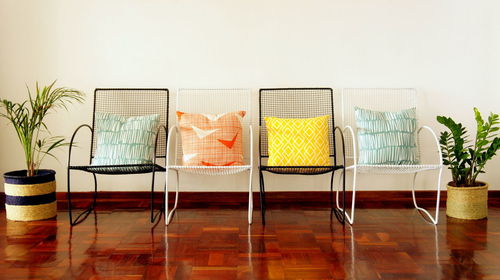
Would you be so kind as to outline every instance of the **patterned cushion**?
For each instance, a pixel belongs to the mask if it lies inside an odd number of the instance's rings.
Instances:
[[[266,117],[265,120],[268,133],[268,141],[269,155],[268,166],[326,166],[330,165],[329,148],[328,120],[330,116],[321,116],[321,117],[302,119],[283,119],[272,117]]]
[[[413,165],[419,163],[416,141],[416,131],[417,127],[416,108],[413,108],[396,112],[381,112],[368,110],[356,107],[355,112],[356,123],[358,130],[358,139],[360,155],[358,164],[373,165]]]
[[[183,159],[183,165],[188,166],[228,166],[243,165],[242,136],[242,119],[246,113],[245,111],[232,112],[217,115],[188,113],[177,111],[177,117],[182,141]]]
[[[154,143],[159,123],[159,115],[152,115],[132,117],[127,118],[117,115],[105,113],[96,113],[95,118],[95,132],[97,136],[97,146],[95,155],[92,161],[92,165],[113,165],[136,164],[147,164],[152,163],[152,155],[154,151]]]

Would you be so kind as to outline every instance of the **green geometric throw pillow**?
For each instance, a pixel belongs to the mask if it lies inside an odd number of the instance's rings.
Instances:
[[[419,157],[417,147],[417,137],[416,133],[417,127],[416,108],[413,108],[396,112],[381,112],[368,110],[356,107],[355,110],[355,117],[358,130],[359,159],[357,164],[364,165],[414,165],[419,163]]]
[[[93,166],[109,165],[142,164],[148,164],[152,163],[152,156],[154,149],[154,144],[157,130],[159,126],[159,114],[152,115],[132,117],[127,118],[117,115],[106,113],[96,113],[95,118],[95,131],[97,138],[97,147],[92,163]]]

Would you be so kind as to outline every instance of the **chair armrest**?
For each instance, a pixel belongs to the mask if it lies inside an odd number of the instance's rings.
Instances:
[[[169,132],[168,135],[167,141],[166,160],[166,165],[167,167],[173,165],[175,165],[175,161],[174,161],[172,161],[172,157],[169,156],[171,152],[172,148],[172,145],[176,144],[176,141],[172,141],[173,137],[176,137],[179,131],[178,128],[177,124],[176,126],[172,127]],[[175,160],[176,154],[177,154],[175,149],[178,147],[174,147],[174,151],[175,153],[173,156],[174,160]]]
[[[156,158],[158,143],[158,139],[161,131],[164,130],[167,138],[167,132],[168,134],[167,127],[164,125],[160,125],[157,130],[156,133],[155,137],[155,141],[153,153],[152,157],[153,161],[153,165],[156,165]],[[167,160],[167,155],[165,160]],[[166,156],[167,154],[165,150]]]
[[[258,127],[258,145],[259,145],[258,148],[259,153],[258,157],[258,161],[257,168],[260,170],[262,164],[262,160],[261,141],[261,131],[262,127],[260,124]]]
[[[433,138],[435,142],[436,146],[436,152],[438,153],[438,157],[439,165],[441,165],[443,164],[442,153],[438,138],[434,131],[428,126],[421,126],[417,131],[417,140],[418,142],[418,137],[423,130],[425,130],[429,131]],[[418,143],[419,148],[420,148],[420,144]]]
[[[353,166],[356,166],[357,164],[357,153],[358,153],[356,140],[356,136],[354,130],[350,125],[346,126],[342,129],[342,131],[345,135],[347,130],[347,133],[351,136],[352,142],[353,160]]]
[[[68,167],[71,166],[71,160],[72,150],[74,142],[74,140],[77,134],[80,130],[81,129],[86,127],[87,128],[91,131],[92,135],[94,133],[92,128],[90,125],[84,124],[76,128],[72,135],[69,145],[68,165]],[[89,163],[90,165],[91,163],[91,158],[90,156]]]
[[[334,135],[337,131],[340,135],[341,142],[342,148],[343,162],[343,166],[345,169],[346,165],[346,161],[345,146],[345,141],[343,132],[341,128],[337,126],[334,129]],[[334,162],[335,160],[334,164],[337,165],[337,153],[335,153]],[[332,143],[335,145],[336,145],[336,143]]]
[[[248,130],[249,128],[249,141],[250,161],[249,163],[252,167],[253,165],[253,132],[252,125],[249,125]]]

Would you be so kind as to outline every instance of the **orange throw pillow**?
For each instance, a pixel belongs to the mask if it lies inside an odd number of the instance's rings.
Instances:
[[[177,111],[177,118],[181,136],[183,155],[183,166],[228,166],[243,165],[242,136],[242,125],[241,121],[247,112],[242,111],[226,113],[217,115],[188,113]]]

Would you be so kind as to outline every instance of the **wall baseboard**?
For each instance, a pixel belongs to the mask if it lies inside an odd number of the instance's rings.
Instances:
[[[246,207],[248,194],[244,192],[180,192],[179,208],[188,208],[227,207],[234,208]],[[306,192],[266,192],[266,198],[269,208],[303,207],[312,208],[329,208],[329,191]],[[413,204],[410,191],[357,191],[356,196],[356,207],[363,208],[412,208]],[[121,191],[115,192],[106,191],[98,193],[97,209],[145,209],[149,208],[150,192],[125,192]],[[92,200],[93,192],[76,192],[71,195],[73,202],[77,208],[87,207]],[[417,198],[419,205],[432,208],[435,204],[435,191],[417,191]],[[490,206],[500,207],[500,191],[489,191],[489,202]],[[67,209],[67,198],[65,192],[58,192],[56,196],[58,201],[58,209],[62,210]],[[254,208],[259,209],[259,192],[254,192]],[[155,204],[160,205],[164,193],[155,193]],[[446,197],[446,191],[441,192],[441,206],[445,207]],[[4,208],[5,195],[0,195],[0,208]],[[175,195],[174,193],[169,193],[169,200],[172,204]],[[346,192],[346,198],[349,202],[352,192]]]

